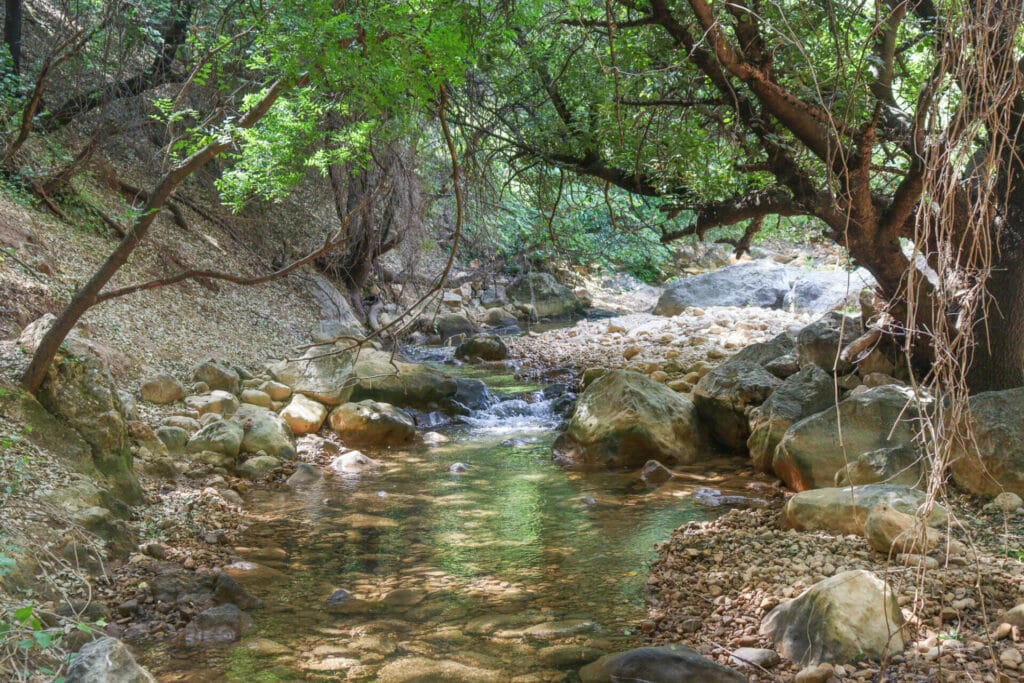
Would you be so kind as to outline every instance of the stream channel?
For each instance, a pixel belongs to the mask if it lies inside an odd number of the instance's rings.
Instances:
[[[406,451],[365,451],[386,466],[356,475],[336,475],[301,491],[259,490],[248,495],[245,507],[254,521],[246,533],[244,559],[226,570],[266,605],[251,612],[254,624],[237,644],[190,649],[175,640],[144,653],[143,660],[161,681],[519,681],[577,681],[579,667],[601,655],[640,645],[637,628],[645,616],[643,590],[656,543],[664,542],[678,525],[719,513],[700,502],[709,489],[736,488],[735,472],[696,470],[655,489],[644,485],[636,473],[568,472],[553,464],[550,450],[560,422],[537,386],[524,385],[510,374],[444,365],[445,372],[484,379],[492,395],[492,405],[440,430],[450,442]],[[330,607],[327,599],[340,587],[355,599]],[[456,462],[466,463],[467,471],[458,475],[448,470]]]

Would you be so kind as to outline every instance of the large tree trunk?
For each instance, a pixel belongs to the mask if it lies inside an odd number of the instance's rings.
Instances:
[[[971,392],[1006,389],[1024,386],[1024,250],[1016,249],[1003,253],[995,264],[988,282],[988,291],[992,298],[986,315],[977,325],[975,332],[977,345],[968,377]]]

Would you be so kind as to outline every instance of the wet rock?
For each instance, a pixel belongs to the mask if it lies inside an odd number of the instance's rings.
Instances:
[[[516,316],[504,309],[495,307],[488,310],[484,318],[484,322],[491,327],[509,333],[519,329]]]
[[[337,407],[329,414],[328,421],[330,428],[336,432],[346,444],[358,446],[370,446],[396,448],[407,446],[413,441],[416,435],[415,423],[408,414],[390,404],[377,402],[372,400],[364,400],[357,403],[347,403]]]
[[[587,633],[597,631],[599,626],[594,622],[586,619],[570,619],[560,621],[540,623],[526,628],[520,632],[526,637],[544,640],[549,640],[568,637],[582,633]]]
[[[443,444],[449,442],[448,437],[435,431],[431,431],[422,434],[422,439],[423,443],[429,446],[434,446]]]
[[[472,411],[484,409],[491,403],[491,396],[486,385],[482,380],[470,378],[456,378],[457,391],[450,401],[445,404],[449,412],[455,414],[468,414]]]
[[[411,607],[419,604],[425,599],[427,595],[425,591],[419,589],[409,588],[402,588],[387,593],[381,600],[382,604],[389,607]]]
[[[699,426],[696,411],[688,399],[637,372],[612,370],[588,386],[578,399],[576,409],[565,430],[554,443],[555,460],[568,467],[636,468],[651,459],[667,464],[690,464],[708,453],[707,440]]]
[[[240,404],[239,400],[231,393],[219,390],[209,392],[186,397],[185,401],[186,405],[196,411],[200,416],[211,413],[217,414],[227,418],[235,414]]]
[[[879,483],[898,484],[910,486],[921,486],[924,481],[924,469],[921,457],[911,446],[905,445],[874,450],[858,456],[836,474],[836,486],[843,486]]]
[[[267,476],[271,471],[276,469],[281,466],[281,460],[273,456],[267,455],[258,455],[249,458],[236,467],[237,474],[242,477],[252,480],[258,480]]]
[[[296,468],[295,472],[287,479],[287,485],[292,488],[301,488],[310,486],[322,480],[323,474],[319,468],[313,465],[306,463],[300,463]]]
[[[424,657],[404,657],[390,662],[380,669],[377,675],[377,683],[434,683],[442,681],[449,683],[507,683],[510,679],[509,675],[500,671],[485,669],[450,661],[429,659]]]
[[[641,471],[641,477],[646,484],[653,486],[657,486],[666,482],[672,479],[674,473],[659,462],[655,460],[649,460],[644,465]]]
[[[232,421],[219,420],[204,427],[189,439],[186,449],[188,453],[198,453],[204,451],[210,451],[223,454],[233,458],[237,456],[240,450],[244,433],[243,427],[239,424]]]
[[[762,622],[761,633],[772,638],[778,651],[785,657],[803,665],[815,665],[824,661],[844,663],[866,657],[871,658],[880,657],[885,653],[900,653],[904,646],[902,630],[904,619],[895,596],[884,581],[867,571],[855,570],[838,574],[812,586],[800,596],[773,609]]]
[[[790,427],[803,418],[827,409],[834,402],[835,390],[831,376],[817,366],[811,365],[786,378],[761,405],[752,409],[749,414],[750,435],[746,443],[756,470],[766,472],[772,472],[772,462],[777,446]]]
[[[643,647],[604,657],[582,668],[579,673],[581,683],[616,683],[620,681],[643,681],[647,683],[678,683],[682,681],[699,681],[703,683],[745,683],[747,679],[739,673],[701,656],[696,650],[680,645],[671,645],[659,647]]]
[[[223,573],[218,573],[213,580],[213,597],[217,603],[234,605],[243,610],[257,609],[263,607],[263,601],[253,596],[247,591],[232,577]]]
[[[456,462],[449,466],[449,472],[453,474],[461,474],[465,473],[469,471],[469,467],[467,464],[460,462]]]
[[[912,515],[924,504],[926,497],[922,491],[905,486],[876,484],[842,488],[826,488],[806,491],[793,496],[785,505],[783,515],[786,525],[797,530],[822,530],[830,533],[864,535],[864,525],[869,511],[875,506],[881,504],[887,505],[901,512]],[[930,525],[940,526],[946,522],[946,511],[936,504],[927,518]]]
[[[244,427],[244,434],[241,444],[241,450],[250,453],[262,453],[280,459],[294,459],[296,455],[293,433],[285,420],[272,411],[256,406],[242,405],[232,419]]]
[[[325,406],[301,394],[295,394],[288,405],[280,413],[281,418],[288,424],[294,435],[298,436],[319,431],[327,416],[328,412]]]
[[[212,390],[219,390],[234,394],[238,393],[240,385],[240,377],[234,369],[220,362],[212,360],[201,363],[195,367],[192,374],[194,382],[203,382]]]
[[[158,404],[168,404],[183,399],[185,395],[184,386],[173,376],[166,374],[158,374],[141,381],[140,394],[143,401]]]
[[[537,660],[546,665],[559,668],[583,665],[594,661],[605,655],[604,651],[596,648],[570,644],[568,645],[554,645],[539,649],[536,654]]]
[[[349,451],[339,456],[332,462],[330,466],[332,470],[343,473],[358,473],[363,471],[382,467],[382,463],[369,457],[358,451]]]
[[[154,677],[138,665],[128,648],[116,638],[104,637],[85,644],[73,657],[64,683],[156,683]]]
[[[427,366],[399,361],[387,353],[366,349],[361,352],[355,366],[358,381],[352,393],[351,400],[356,402],[368,399],[402,407],[430,411],[439,407],[456,394],[458,386],[454,379]]]
[[[197,615],[186,627],[184,641],[186,646],[193,647],[206,644],[227,643],[237,641],[243,632],[253,624],[250,617],[233,604],[225,604],[205,610]]]
[[[335,346],[326,345],[309,347],[299,359],[281,361],[267,367],[276,380],[290,388],[295,393],[302,394],[315,401],[330,406],[342,404],[348,400],[353,391],[352,382],[354,371],[352,354]]]
[[[578,299],[571,289],[558,283],[550,273],[528,273],[515,280],[508,290],[508,294],[513,302],[522,306],[531,306],[537,317],[558,318],[582,313],[583,307]]]
[[[355,599],[347,590],[339,588],[337,589],[327,598],[326,603],[329,606],[335,606],[349,602]]]
[[[851,369],[851,363],[838,358],[839,352],[860,334],[859,320],[834,312],[803,328],[797,335],[796,358],[801,368],[813,364],[829,372],[835,368],[841,375]]]
[[[782,382],[776,377],[753,362],[731,360],[710,371],[695,386],[692,393],[693,403],[702,422],[709,427],[712,437],[720,444],[731,451],[744,451],[750,434],[750,426],[747,415],[748,410],[763,403]]]
[[[905,389],[888,385],[870,389],[842,401],[838,406],[810,416],[792,425],[780,441],[772,461],[773,471],[791,488],[798,491],[834,485],[836,474],[850,462],[871,451],[913,443],[915,410]]]
[[[1010,390],[985,392],[970,397],[970,417],[969,432],[972,436],[969,445],[956,442],[952,455],[951,468],[953,482],[971,494],[993,497],[1005,491],[1024,496],[1024,387]]]
[[[476,359],[488,361],[502,360],[508,357],[509,351],[503,340],[499,336],[478,334],[461,343],[456,349],[455,357],[461,359]]]

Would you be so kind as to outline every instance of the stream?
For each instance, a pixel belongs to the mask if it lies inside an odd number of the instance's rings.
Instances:
[[[255,519],[238,553],[245,559],[226,570],[266,605],[252,612],[254,625],[238,644],[189,650],[177,642],[164,643],[143,656],[157,678],[168,681],[491,681],[575,681],[579,667],[601,655],[640,645],[637,628],[645,616],[643,589],[655,544],[666,540],[674,527],[718,513],[698,502],[705,487],[738,489],[734,474],[694,472],[656,489],[645,486],[634,473],[567,472],[552,463],[551,446],[560,423],[538,386],[524,386],[510,374],[444,366],[447,372],[483,378],[493,395],[492,405],[440,430],[450,442],[406,451],[365,451],[387,466],[356,475],[335,475],[305,490],[256,490],[246,498],[247,513]],[[464,474],[448,471],[456,462],[467,465]]]

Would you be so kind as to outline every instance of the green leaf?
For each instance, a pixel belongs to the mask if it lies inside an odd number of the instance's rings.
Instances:
[[[24,624],[30,619],[31,619],[34,611],[34,607],[32,605],[28,605],[17,610],[14,613],[15,618],[20,622]]]

